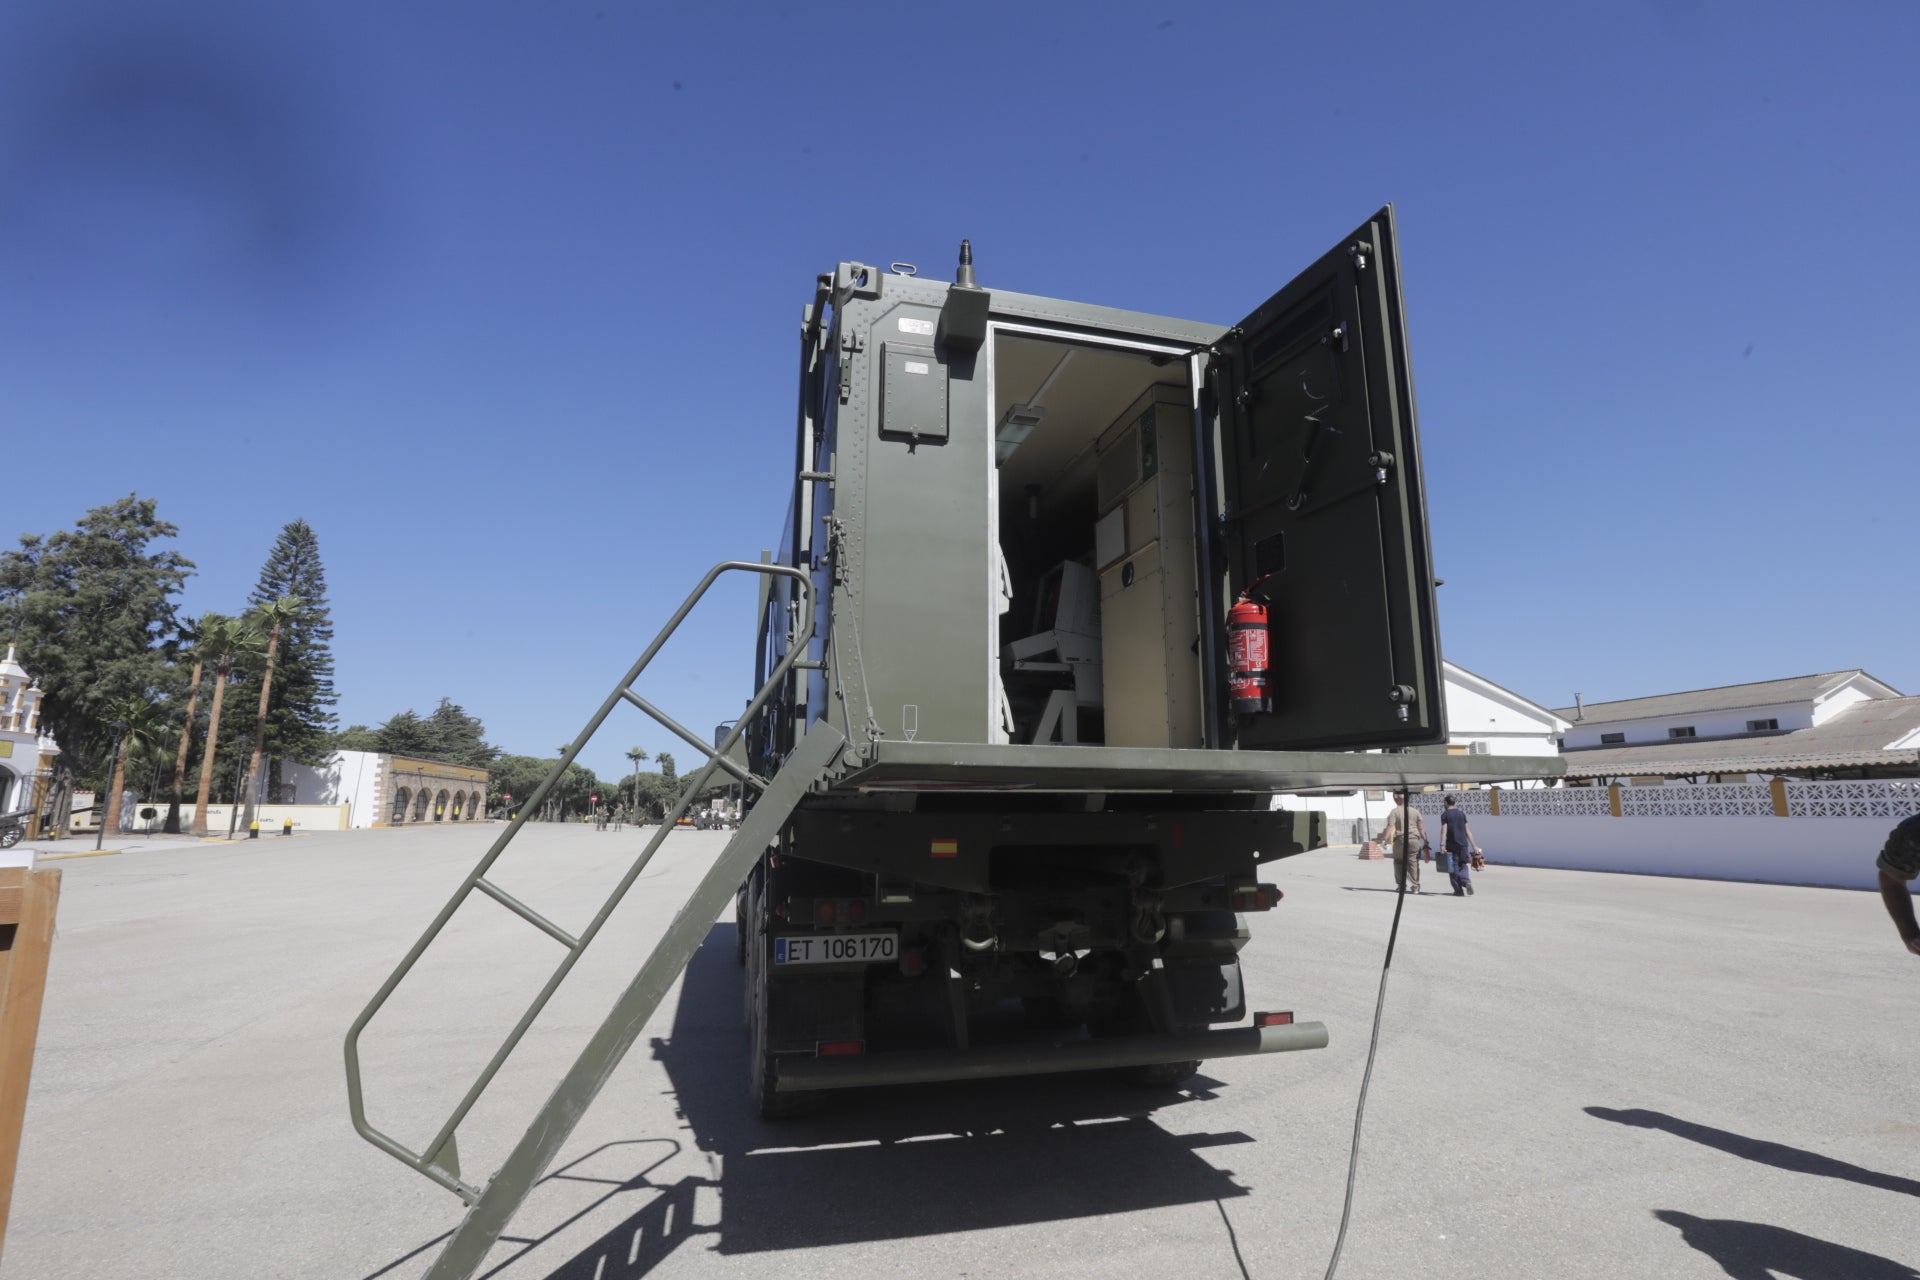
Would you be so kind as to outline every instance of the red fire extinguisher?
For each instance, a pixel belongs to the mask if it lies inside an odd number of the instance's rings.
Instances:
[[[1229,685],[1231,709],[1235,715],[1250,715],[1271,711],[1269,610],[1265,599],[1255,595],[1265,578],[1242,592],[1228,614]]]

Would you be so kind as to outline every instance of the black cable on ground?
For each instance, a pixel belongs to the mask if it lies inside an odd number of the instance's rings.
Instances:
[[[1401,822],[1401,856],[1397,873],[1396,902],[1377,995],[1370,1042],[1358,1099],[1342,1215],[1339,1230],[1324,1280],[1334,1280],[1347,1233],[1352,1208],[1363,1119],[1368,1089],[1378,1046],[1385,991],[1406,891],[1406,880],[1416,866],[1408,859],[1410,820]]]

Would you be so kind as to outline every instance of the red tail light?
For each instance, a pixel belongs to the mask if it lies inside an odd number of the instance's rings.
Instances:
[[[830,900],[821,900],[816,903],[816,922],[821,925],[832,925],[836,918],[836,907],[834,902]]]
[[[1273,1012],[1257,1012],[1254,1016],[1254,1026],[1261,1027],[1292,1025],[1294,1018],[1293,1011],[1275,1011]]]
[[[867,917],[867,905],[865,901],[856,899],[847,902],[846,913],[849,923],[856,925],[865,924]]]
[[[1231,889],[1229,895],[1230,909],[1237,911],[1266,911],[1277,905],[1284,895],[1276,886],[1268,884],[1258,884]]]
[[[848,1041],[822,1042],[817,1045],[817,1055],[822,1057],[859,1055],[864,1053],[864,1042],[856,1040]]]

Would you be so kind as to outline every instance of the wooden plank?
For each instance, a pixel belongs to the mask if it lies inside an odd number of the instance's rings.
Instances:
[[[0,1249],[3,1245],[13,1186],[61,879],[60,870],[0,869],[0,887],[17,879],[21,902],[0,990]]]

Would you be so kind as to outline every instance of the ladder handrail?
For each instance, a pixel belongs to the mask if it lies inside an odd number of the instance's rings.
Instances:
[[[472,1204],[481,1191],[459,1179],[456,1155],[444,1166],[436,1161],[456,1150],[454,1132],[516,1046],[695,797],[721,765],[746,728],[810,646],[815,618],[814,586],[807,571],[790,566],[726,560],[710,569],[574,740],[555,766],[412,946],[349,1028],[344,1045],[350,1118],[356,1131],[368,1142]],[[709,757],[645,848],[622,876],[588,926],[568,945],[569,935],[484,876],[619,703],[628,700],[678,732],[678,728],[629,689],[721,574],[734,571],[793,578],[800,586],[801,609],[788,650],[722,742],[713,750],[695,742]],[[567,954],[423,1153],[414,1152],[366,1119],[358,1052],[359,1036],[468,897],[477,890],[562,943]],[[742,780],[763,790],[767,784],[749,773]]]

